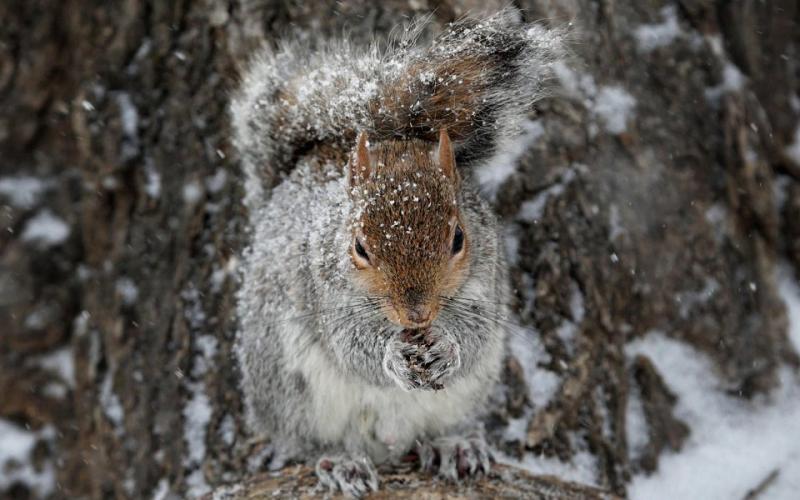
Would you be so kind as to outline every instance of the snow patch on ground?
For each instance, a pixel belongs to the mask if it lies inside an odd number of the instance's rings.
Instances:
[[[629,395],[625,413],[625,425],[627,450],[631,461],[637,460],[645,450],[649,441],[648,428],[640,391],[638,385],[632,385]]]
[[[30,242],[42,248],[46,248],[60,244],[66,240],[70,233],[70,227],[64,220],[56,216],[45,208],[27,222],[23,231],[22,236],[23,241]]]
[[[560,385],[561,380],[554,372],[540,368],[540,364],[548,362],[550,358],[539,339],[539,333],[534,330],[518,330],[512,336],[509,343],[511,352],[515,353],[522,366],[529,392],[528,396],[536,409],[543,409],[550,401]]]
[[[206,426],[210,419],[212,413],[209,400],[207,396],[203,390],[194,390],[191,398],[187,404],[183,412],[187,422],[187,429],[185,435],[188,448],[188,460],[198,462],[204,458],[206,451],[205,439],[206,433]]]
[[[45,302],[35,305],[33,310],[28,313],[24,319],[23,324],[27,330],[44,330],[55,318],[57,311],[53,303]]]
[[[192,376],[196,378],[202,378],[213,366],[213,359],[216,354],[218,347],[218,340],[211,335],[201,335],[196,338],[195,343],[196,347],[201,354],[195,357],[192,369]]]
[[[789,96],[789,103],[792,110],[796,112],[800,112],[800,98],[797,94],[793,94]]]
[[[718,203],[714,203],[704,212],[704,217],[711,229],[712,235],[717,243],[723,242],[732,231],[732,225],[731,218],[725,205]]]
[[[41,439],[50,440],[54,438],[55,433],[52,427],[46,427],[38,431],[27,430],[5,419],[0,419],[0,493],[4,490],[16,483],[24,484],[40,498],[44,498],[55,490],[55,475],[52,463],[47,462],[40,468],[35,467],[31,460],[31,456],[37,442]]]
[[[607,86],[601,87],[595,99],[593,110],[595,114],[599,117],[606,131],[612,134],[621,134],[627,130],[627,124],[632,117],[634,109],[636,105],[636,99],[621,87],[617,86]]]
[[[556,334],[563,343],[568,352],[572,353],[575,346],[575,337],[585,314],[584,296],[576,282],[572,281],[570,295],[570,312],[571,318],[565,318],[556,330]]]
[[[597,485],[597,463],[595,457],[587,451],[579,451],[572,458],[570,462],[563,462],[557,458],[528,454],[520,462],[501,453],[496,456],[498,462],[507,464],[522,468],[534,474],[541,475],[551,475],[566,481],[572,481],[588,485]]]
[[[233,256],[227,260],[223,266],[216,265],[210,279],[212,293],[219,293],[228,278],[236,280],[236,272],[239,265],[239,261],[237,257]]]
[[[203,191],[202,187],[199,182],[195,181],[191,181],[184,185],[182,191],[182,195],[184,202],[188,205],[193,205],[197,203],[203,195]]]
[[[105,414],[114,426],[117,433],[121,433],[124,419],[124,410],[119,398],[113,389],[113,373],[109,370],[101,386],[100,397],[101,405]]]
[[[214,360],[218,351],[218,339],[212,335],[197,333],[205,326],[207,317],[203,310],[199,292],[193,287],[183,291],[182,297],[185,303],[185,317],[193,333],[194,354],[191,372],[191,379],[186,380],[186,388],[190,396],[183,409],[184,425],[184,440],[186,447],[184,466],[190,471],[186,478],[188,498],[198,498],[211,490],[204,476],[203,467],[207,452],[206,440],[213,411],[205,386],[204,378],[213,368]]]
[[[789,264],[784,262],[777,267],[776,278],[779,294],[785,303],[787,315],[789,322],[789,339],[796,352],[800,353],[800,285],[795,276],[792,268]],[[800,420],[800,413],[798,417]]]
[[[130,94],[124,92],[120,92],[116,95],[117,99],[117,103],[120,109],[122,130],[125,135],[129,137],[134,137],[137,135],[138,125],[138,112],[132,101]]]
[[[121,127],[125,139],[122,144],[121,157],[124,162],[136,156],[139,150],[138,127],[139,119],[137,110],[129,93],[119,91],[116,95],[116,100],[120,111]]]
[[[724,499],[745,497],[748,491],[757,486],[775,470],[780,471],[777,480],[764,491],[764,498],[785,499],[795,498],[800,486],[800,390],[794,377],[787,372],[782,373],[782,386],[769,397],[748,401],[729,396],[721,388],[709,358],[688,346],[671,339],[659,332],[652,332],[627,346],[626,353],[631,357],[641,354],[649,357],[678,397],[676,416],[689,424],[692,433],[681,452],[662,455],[658,470],[650,476],[636,476],[628,489],[630,498],[651,500],[682,498]],[[790,310],[800,312],[800,291],[783,283],[781,293]],[[800,338],[800,320],[792,313],[792,337]]]
[[[720,289],[720,285],[718,281],[708,276],[704,281],[703,286],[700,290],[688,290],[680,292],[674,297],[679,306],[679,314],[682,319],[687,319],[692,311],[708,303]]]
[[[149,197],[155,199],[160,196],[162,186],[161,175],[152,164],[152,161],[147,161],[144,172],[145,172],[145,180],[144,191]]]
[[[186,479],[188,498],[198,498],[210,492],[212,490],[205,479],[202,469],[198,468],[191,472]]]
[[[64,383],[71,387],[75,387],[75,373],[73,352],[71,347],[63,347],[38,358],[37,363],[40,367],[59,376]]]
[[[0,178],[0,195],[8,199],[11,205],[20,209],[29,209],[36,205],[39,201],[43,192],[48,188],[49,183],[41,179],[29,176],[17,176]]]
[[[226,414],[222,420],[219,426],[218,432],[221,439],[227,446],[232,446],[235,441],[236,435],[236,425],[235,420],[231,414]]]
[[[724,93],[735,93],[740,91],[744,86],[746,80],[744,76],[737,66],[726,60],[723,67],[722,82],[715,86],[705,89],[705,96],[709,101],[714,102],[718,101]]]
[[[745,85],[747,80],[745,76],[737,66],[731,62],[726,53],[721,36],[717,35],[705,35],[705,39],[708,47],[711,52],[722,65],[722,81],[717,85],[707,88],[704,92],[706,99],[713,105],[717,104],[722,96],[728,93],[736,93],[741,92]]]
[[[593,120],[601,125],[608,133],[616,135],[626,131],[628,122],[634,117],[634,111],[637,101],[632,95],[619,85],[598,85],[591,74],[582,74],[563,63],[556,63],[554,67],[554,73],[567,93],[574,98],[580,99],[585,108],[591,112]],[[597,132],[597,123],[592,123],[589,128],[591,136]]]
[[[674,5],[664,7],[661,11],[661,15],[663,20],[661,23],[647,24],[640,25],[634,32],[634,36],[637,42],[637,47],[640,52],[646,53],[668,45],[672,43],[682,35],[682,31],[678,22],[677,11]]]
[[[503,439],[509,442],[526,442],[528,425],[535,413],[544,409],[555,395],[562,383],[561,377],[552,371],[540,367],[550,362],[550,356],[546,351],[539,332],[532,328],[515,327],[510,329],[509,352],[513,353],[521,365],[528,390],[528,399],[531,403],[522,416],[509,422],[504,432]],[[510,457],[503,457],[503,461],[514,464],[536,473],[560,473],[566,471],[568,477],[574,480],[585,480],[593,485],[596,469],[592,459],[590,465],[587,457],[591,458],[588,453],[580,453],[574,457],[572,465],[563,463],[559,459],[527,456],[521,461],[516,461]],[[571,319],[565,319],[556,334],[568,341],[573,337],[585,315],[584,298],[576,283],[570,297],[570,309]],[[524,288],[529,290],[533,288],[533,282],[528,282]]]
[[[185,420],[184,431],[184,439],[186,443],[187,451],[185,462],[186,466],[194,469],[186,479],[188,494],[190,498],[198,498],[211,490],[205,479],[201,466],[206,454],[206,440],[207,428],[212,415],[212,410],[209,399],[206,393],[202,381],[186,384],[192,396],[184,408],[183,415]]]
[[[123,304],[129,306],[135,304],[139,295],[139,290],[133,280],[127,277],[120,277],[115,284],[116,291],[122,300]]]
[[[523,416],[509,422],[503,437],[507,441],[525,441],[529,422],[536,411],[543,409],[559,387],[562,380],[554,373],[540,368],[536,365],[548,356],[536,346],[530,346],[527,342],[515,343],[513,336],[510,348],[518,357],[524,370],[529,390],[529,396],[534,403],[535,408],[529,408]],[[589,485],[597,485],[598,466],[595,457],[574,438],[572,443],[573,449],[578,450],[568,463],[557,458],[528,453],[520,460],[495,450],[494,453],[498,462],[515,466],[539,475],[552,475],[567,481],[573,481]]]
[[[522,134],[508,142],[499,148],[499,152],[486,164],[476,169],[476,176],[482,191],[488,196],[493,198],[502,185],[516,170],[519,159],[537,140],[544,136],[544,128],[539,120],[528,120],[521,125]]]
[[[533,198],[522,203],[519,211],[517,215],[517,220],[536,224],[541,217],[548,200],[552,197],[560,196],[568,185],[576,178],[577,174],[575,169],[571,168],[565,171],[558,182],[536,194]]]
[[[574,97],[593,96],[597,93],[597,87],[593,75],[586,73],[579,73],[562,62],[558,62],[554,64],[554,72],[564,90],[570,95]]]
[[[227,172],[223,169],[219,167],[212,176],[207,177],[205,183],[206,183],[206,187],[210,193],[217,193],[223,189],[227,181]]]
[[[518,360],[522,368],[528,391],[528,399],[532,403],[521,417],[511,420],[505,430],[503,439],[509,442],[517,441],[525,443],[528,424],[535,412],[544,408],[560,386],[561,380],[554,372],[540,368],[541,364],[549,362],[550,358],[541,341],[539,332],[532,328],[511,327],[509,333],[509,350]]]
[[[620,213],[619,209],[617,205],[612,203],[609,208],[609,240],[613,241],[620,236],[626,233],[626,229],[622,226]]]
[[[169,481],[165,478],[161,478],[153,491],[152,500],[167,500],[168,496],[170,493]]]

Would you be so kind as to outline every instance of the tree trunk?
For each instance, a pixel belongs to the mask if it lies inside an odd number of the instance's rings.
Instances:
[[[433,12],[432,31],[470,10],[493,10],[502,2],[450,1],[328,2],[236,1],[19,1],[0,2],[0,389],[0,421],[36,442],[29,452],[32,481],[18,479],[26,464],[0,463],[0,497],[161,498],[208,493],[213,486],[240,481],[259,469],[264,448],[247,440],[233,354],[237,257],[247,239],[241,184],[225,107],[239,68],[255,47],[294,30],[304,36],[340,35],[345,27],[356,41],[382,37],[409,16]],[[776,386],[778,368],[799,364],[786,336],[786,314],[775,288],[776,263],[782,259],[800,267],[800,138],[794,135],[800,115],[800,7],[792,0],[730,2],[705,0],[645,1],[534,0],[518,2],[526,19],[558,24],[573,21],[575,58],[559,72],[562,88],[534,110],[512,174],[495,186],[494,199],[518,253],[514,266],[519,346],[541,346],[537,366],[510,357],[505,375],[506,393],[488,423],[496,447],[511,455],[533,454],[568,461],[580,451],[596,460],[595,485],[623,496],[632,473],[655,470],[662,450],[678,450],[691,429],[672,414],[676,396],[650,359],[625,352],[627,343],[656,329],[711,356],[723,386],[747,399]],[[650,441],[634,454],[626,442],[626,412],[634,402],[642,407]],[[551,381],[552,391],[536,401],[526,386],[531,369]],[[526,418],[525,436],[508,439],[507,422]]]

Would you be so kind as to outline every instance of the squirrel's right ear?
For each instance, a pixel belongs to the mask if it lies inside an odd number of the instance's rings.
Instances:
[[[364,181],[369,178],[371,171],[370,156],[367,144],[368,140],[367,133],[362,131],[358,136],[356,148],[350,159],[349,168],[349,183],[351,187],[355,187]]]

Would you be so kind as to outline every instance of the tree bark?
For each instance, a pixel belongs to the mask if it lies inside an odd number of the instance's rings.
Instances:
[[[143,1],[33,0],[0,4],[0,181],[33,176],[40,186],[24,199],[19,188],[0,191],[0,417],[39,436],[31,457],[36,470],[54,469],[54,489],[38,493],[21,482],[0,489],[0,497],[144,498],[203,494],[220,484],[235,483],[259,470],[259,450],[244,430],[232,345],[235,334],[236,261],[247,239],[241,185],[225,107],[241,66],[256,47],[294,31],[306,37],[339,36],[345,27],[356,42],[383,36],[409,16],[432,13],[432,32],[469,10],[493,10],[503,2],[450,1],[328,2],[213,0],[170,2]],[[785,311],[775,289],[776,262],[783,260],[800,267],[800,163],[788,152],[800,117],[800,39],[798,2],[684,0],[646,1],[533,0],[518,2],[526,19],[558,24],[573,22],[575,55],[562,76],[563,88],[530,112],[542,132],[515,158],[516,172],[498,187],[494,203],[519,251],[513,271],[517,315],[532,340],[541,341],[548,361],[538,366],[559,381],[548,401],[530,401],[521,363],[510,357],[504,379],[508,389],[488,422],[496,446],[510,455],[532,453],[568,461],[580,450],[596,457],[598,487],[623,496],[632,473],[655,470],[662,450],[679,450],[691,429],[672,414],[675,396],[649,358],[627,356],[624,346],[656,329],[711,356],[725,388],[746,398],[771,390],[782,366],[798,367],[798,357],[787,341]],[[634,398],[642,403],[650,442],[635,456],[627,445],[625,410]],[[531,417],[523,441],[502,438],[506,422],[523,415]],[[648,38],[642,27],[670,22],[677,22],[674,37]],[[63,238],[37,238],[35,229],[55,217]],[[556,479],[530,479],[533,488],[559,483]],[[499,492],[491,481],[476,486],[478,492]],[[452,494],[438,483],[430,496]],[[273,488],[274,479],[265,479],[258,488]],[[630,108],[619,123],[619,106]]]
[[[569,482],[550,476],[535,476],[513,467],[495,465],[491,473],[479,481],[455,485],[447,482],[437,481],[419,474],[393,470],[383,471],[381,478],[381,489],[366,496],[366,500],[399,499],[460,500],[482,498],[553,500],[612,500],[619,497],[602,490]],[[265,474],[257,475],[242,483],[218,488],[207,500],[244,500],[280,497],[306,500],[319,497],[320,491],[313,470],[304,466],[292,466],[276,474]],[[339,494],[331,498],[345,498]]]

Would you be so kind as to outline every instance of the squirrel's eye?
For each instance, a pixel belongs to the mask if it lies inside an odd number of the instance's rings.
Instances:
[[[356,239],[355,242],[355,248],[356,252],[359,256],[360,257],[367,261],[369,261],[369,257],[366,251],[358,239]]]
[[[452,254],[455,255],[459,253],[463,248],[464,236],[462,228],[457,224],[455,231],[452,244]]]

